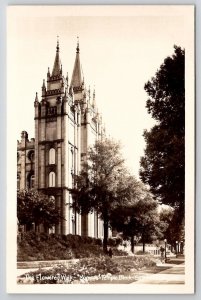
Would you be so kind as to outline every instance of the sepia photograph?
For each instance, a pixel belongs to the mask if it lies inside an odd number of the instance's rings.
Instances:
[[[7,120],[8,134],[7,147],[8,151],[7,230],[7,293],[74,293],[183,294],[194,293],[194,217],[195,193],[194,189],[195,83],[194,48],[194,5],[168,5],[60,6],[11,6],[7,7]]]

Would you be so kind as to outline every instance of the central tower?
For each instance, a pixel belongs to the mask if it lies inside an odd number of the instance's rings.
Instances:
[[[59,224],[55,226],[55,234],[76,234],[97,237],[102,237],[102,223],[99,219],[96,213],[84,216],[79,215],[72,210],[71,205],[73,200],[71,192],[74,175],[78,174],[81,169],[82,163],[86,158],[88,146],[93,144],[97,138],[101,138],[103,133],[100,116],[97,111],[95,103],[95,90],[91,99],[91,91],[86,89],[81,71],[79,42],[77,43],[76,52],[76,56],[70,86],[68,76],[63,76],[62,65],[60,59],[60,52],[59,41],[57,41],[56,52],[53,68],[51,73],[48,67],[47,80],[43,80],[41,101],[39,101],[37,92],[34,103],[35,109],[35,188],[51,197],[55,198],[55,205],[59,207],[61,216]]]

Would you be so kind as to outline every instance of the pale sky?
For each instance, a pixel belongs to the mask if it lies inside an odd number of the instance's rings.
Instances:
[[[173,45],[175,44],[187,50],[192,40],[192,35],[185,9],[162,6],[158,12],[158,7],[135,7],[125,10],[121,9],[116,12],[114,8],[106,8],[105,13],[101,10],[87,10],[87,6],[82,10],[77,8],[71,11],[68,7],[46,7],[19,8],[9,8],[8,15],[8,121],[13,126],[13,146],[20,137],[21,130],[26,130],[30,138],[34,137],[34,101],[36,92],[41,96],[42,81],[46,78],[48,67],[52,70],[56,51],[57,34],[60,42],[60,55],[64,74],[68,73],[71,80],[76,50],[77,36],[79,36],[80,46],[80,57],[86,85],[96,89],[96,101],[106,127],[107,134],[116,139],[121,141],[123,147],[122,151],[127,165],[133,174],[138,176],[140,158],[143,154],[145,143],[142,135],[144,129],[150,129],[154,122],[145,108],[147,96],[143,85],[154,76],[157,70],[163,62],[164,58],[174,53]]]

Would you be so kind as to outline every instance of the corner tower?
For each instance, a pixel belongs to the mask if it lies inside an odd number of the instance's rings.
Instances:
[[[48,67],[47,80],[43,80],[41,101],[39,101],[37,93],[34,104],[35,108],[35,187],[39,190],[55,199],[55,205],[59,207],[62,217],[60,223],[56,225],[55,232],[65,234],[79,232],[79,229],[74,227],[79,227],[78,221],[75,225],[72,209],[70,207],[72,200],[70,193],[73,182],[73,175],[77,173],[78,159],[78,154],[77,135],[77,131],[79,107],[74,105],[74,101],[73,94],[69,95],[67,79],[63,75],[62,67],[60,59],[60,54],[59,41],[57,41],[56,52],[53,68],[51,73]]]
[[[66,78],[63,74],[62,66],[60,58],[60,49],[59,42],[57,39],[56,52],[52,71],[48,67],[47,79],[42,82],[41,100],[36,92],[35,102],[34,100],[35,115],[35,188],[47,195],[55,199],[55,205],[59,207],[61,216],[61,220],[55,227],[55,234],[76,234],[94,237],[102,237],[103,233],[103,225],[96,213],[90,214],[82,217],[73,211],[71,205],[74,200],[71,192],[74,185],[74,175],[79,174],[83,163],[86,159],[89,146],[102,136],[102,121],[96,107],[95,94],[95,90],[91,98],[91,91],[86,89],[81,68],[79,41],[77,42],[75,62],[69,87],[68,74]],[[39,230],[45,230],[44,227]]]

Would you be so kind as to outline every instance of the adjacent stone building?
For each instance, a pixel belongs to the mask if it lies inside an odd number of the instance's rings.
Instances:
[[[43,80],[41,102],[37,93],[34,101],[35,115],[35,139],[29,140],[27,132],[23,131],[21,135],[21,139],[17,146],[17,189],[33,188],[37,189],[55,199],[55,205],[59,206],[62,214],[63,219],[54,229],[56,234],[76,234],[95,237],[102,237],[103,233],[103,226],[102,222],[95,213],[84,216],[79,215],[73,211],[70,205],[73,201],[71,191],[74,175],[78,174],[86,157],[88,146],[93,144],[96,139],[100,139],[104,134],[101,118],[96,107],[95,94],[94,90],[92,95],[90,91],[85,88],[84,78],[81,71],[79,42],[77,45],[75,62],[71,80],[69,83],[69,78],[64,76],[60,59],[60,54],[59,43],[57,40],[56,55],[52,71],[51,73],[48,67],[47,80]]]

